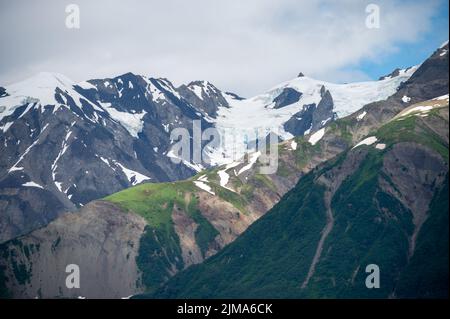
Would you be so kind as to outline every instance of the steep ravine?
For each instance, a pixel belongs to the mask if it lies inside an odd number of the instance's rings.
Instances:
[[[324,197],[324,203],[326,210],[326,224],[323,230],[307,275],[301,286],[302,289],[306,288],[311,278],[314,274],[316,266],[320,259],[325,241],[332,230],[334,225],[334,218],[331,203],[334,195],[341,185],[343,181],[357,170],[362,159],[367,155],[367,151],[361,151],[359,152],[350,152],[343,163],[337,167],[332,169],[319,177],[318,182],[325,186]]]

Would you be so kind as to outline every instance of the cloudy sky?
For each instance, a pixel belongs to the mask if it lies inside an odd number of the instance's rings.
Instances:
[[[339,82],[349,82],[376,78],[389,72],[397,66],[404,67],[419,63],[448,38],[448,0],[409,1],[317,0],[177,0],[153,1],[73,0],[69,1],[43,0],[0,0],[0,84],[5,85],[23,79],[41,71],[62,73],[75,81],[103,77],[112,77],[129,71],[155,77],[166,77],[177,85],[195,80],[207,79],[223,90],[232,91],[244,96],[257,94],[281,82],[295,77],[300,71],[315,78]],[[73,3],[80,7],[80,29],[66,29],[66,6]],[[380,7],[380,28],[366,28],[366,7],[371,2]]]

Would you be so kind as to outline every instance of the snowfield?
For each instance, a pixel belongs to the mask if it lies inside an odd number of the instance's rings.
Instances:
[[[243,100],[238,100],[227,94],[223,94],[230,107],[220,107],[215,124],[222,136],[221,147],[213,151],[213,156],[216,166],[232,162],[232,157],[236,158],[236,148],[239,155],[243,156],[247,151],[247,142],[256,136],[255,132],[260,131],[272,132],[278,135],[284,140],[293,138],[292,134],[285,131],[283,125],[295,114],[302,110],[304,106],[313,103],[318,104],[321,99],[321,89],[323,85],[329,91],[333,99],[334,109],[338,117],[344,117],[357,111],[367,104],[377,101],[384,100],[395,93],[400,84],[408,79],[418,67],[416,66],[400,71],[398,76],[390,77],[377,81],[371,81],[342,84],[338,84],[317,80],[304,76],[283,83],[262,94]],[[291,88],[303,94],[298,101],[284,107],[275,109],[273,100],[286,88]],[[364,117],[366,113],[362,113],[360,119]]]

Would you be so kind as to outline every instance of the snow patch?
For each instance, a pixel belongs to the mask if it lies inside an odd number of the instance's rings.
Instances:
[[[201,164],[200,164],[188,162],[189,161],[182,160],[182,162],[183,164],[197,172],[199,172],[205,169],[204,168]]]
[[[130,296],[122,297],[120,298],[122,299],[131,299],[131,297],[135,296],[133,295],[128,295]]]
[[[200,164],[196,163],[192,163],[179,157],[178,155],[173,152],[173,150],[169,150],[166,155],[167,157],[172,158],[179,159],[183,164],[197,172],[204,170],[204,167]]]
[[[402,117],[406,116],[412,113],[426,113],[433,109],[433,106],[428,106],[430,105],[424,106],[419,106],[421,105],[417,106],[407,110],[401,114],[401,118]]]
[[[227,185],[229,181],[230,176],[226,171],[230,168],[225,167],[225,169],[221,170],[218,171],[218,175],[220,179],[220,183],[219,181],[220,186],[233,192],[235,192],[235,190],[231,188],[226,186]]]
[[[361,141],[352,148],[353,149],[357,148],[358,146],[365,145],[371,145],[377,141],[378,140],[375,136],[372,136],[368,137]]]
[[[323,126],[327,124],[332,118],[333,117],[330,117],[325,120],[321,121],[321,126]]]
[[[134,113],[122,112],[117,110],[111,106],[111,103],[100,103],[102,106],[114,120],[118,121],[133,137],[138,138],[138,134],[142,131],[144,124],[143,118],[147,112],[143,111],[140,113]]]
[[[171,124],[162,124],[163,127],[165,132],[168,133],[169,133],[169,129],[170,131],[169,126]]]
[[[215,195],[216,194],[212,191],[211,187],[203,182],[199,181],[194,181],[193,183],[199,188],[213,195]]]
[[[308,141],[311,145],[315,145],[316,143],[322,139],[325,133],[325,128],[323,128],[319,130],[318,131],[311,135]]]
[[[310,126],[304,133],[304,135],[306,135],[310,134],[310,133],[312,129],[312,122]]]
[[[229,180],[229,176],[230,177],[228,173],[227,174],[225,168],[224,170],[220,170],[218,171],[218,175],[220,179],[220,183],[219,181],[220,186],[225,187],[226,187],[227,184]]]
[[[100,156],[99,158],[114,171],[116,170],[110,163],[108,159],[105,158]]]
[[[292,140],[291,144],[291,148],[292,150],[296,150],[297,148],[297,142],[294,140]]]
[[[21,168],[17,167],[17,166],[29,152],[39,141],[41,134],[45,131],[48,126],[48,124],[44,125],[44,126],[36,140],[31,144],[19,158],[17,162],[8,170],[8,173],[19,170],[23,170],[22,166]]]
[[[202,175],[195,181],[193,181],[194,184],[201,189],[213,195],[215,195],[215,194],[212,190],[210,186],[205,183],[208,183],[208,179],[206,175]]]
[[[261,152],[259,151],[249,155],[249,163],[240,169],[237,175],[239,175],[248,170],[254,165],[261,154]]]
[[[151,178],[147,176],[133,170],[126,168],[125,166],[118,162],[114,162],[122,169],[123,172],[126,176],[129,181],[133,186],[142,182],[143,181],[148,180],[152,179]]]
[[[60,182],[54,181],[55,185],[57,188],[59,192],[63,193],[62,188],[62,183]]]
[[[368,112],[364,111],[357,116],[357,121],[361,121],[365,116],[367,113]]]
[[[443,95],[435,98],[432,100],[447,100],[448,102],[449,98],[449,94],[445,94],[447,95]]]
[[[0,130],[1,128],[3,132],[6,133],[10,127],[11,127],[14,122],[8,122],[6,123],[2,126],[0,126]]]
[[[56,174],[57,164],[59,160],[64,154],[69,146],[68,141],[72,133],[70,129],[69,129],[62,143],[60,152],[59,152],[52,165],[51,168],[52,177],[55,184],[59,191],[62,192],[62,183],[56,181]],[[74,122],[73,122],[70,128],[76,123]]]
[[[27,182],[23,184],[22,185],[22,186],[29,187],[35,187],[39,188],[44,189],[42,186],[32,181],[28,181],[30,182]]]

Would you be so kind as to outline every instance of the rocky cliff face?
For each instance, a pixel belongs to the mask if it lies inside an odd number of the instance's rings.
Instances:
[[[280,94],[272,101],[275,103],[274,108],[278,109],[291,104],[298,102],[302,95],[302,93],[295,90],[296,89],[290,88],[284,88]]]
[[[21,298],[52,298],[61,297],[76,298],[80,296],[90,298],[102,298],[106,297],[117,298],[125,297],[143,290],[140,284],[140,274],[135,262],[139,247],[139,240],[143,233],[146,224],[143,218],[134,214],[127,214],[111,203],[98,201],[87,205],[75,214],[70,213],[65,215],[41,229],[33,232],[32,236],[11,241],[9,245],[2,247],[2,260],[14,260],[14,267],[3,269],[3,276],[10,278],[6,283],[11,293],[10,297]],[[67,275],[66,266],[73,264],[78,265],[80,270],[80,289],[67,289],[66,284]]]
[[[317,131],[323,127],[328,123],[334,121],[337,117],[334,111],[333,99],[331,93],[322,85],[321,92],[321,98],[319,103],[306,105],[302,110],[298,112],[284,124],[284,129],[295,136],[299,136]]]
[[[177,89],[184,98],[190,103],[200,109],[203,116],[211,118],[216,118],[217,114],[218,107],[228,107],[228,103],[224,97],[223,93],[211,83],[207,81],[195,81],[186,85],[182,85]]]

